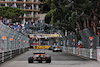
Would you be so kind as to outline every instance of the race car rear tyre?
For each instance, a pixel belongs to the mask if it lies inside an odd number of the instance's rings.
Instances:
[[[46,57],[46,63],[50,63],[51,61],[51,57]]]
[[[33,63],[33,57],[29,57],[28,59],[28,63]]]

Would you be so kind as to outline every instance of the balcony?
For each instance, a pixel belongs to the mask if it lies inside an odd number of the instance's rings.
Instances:
[[[36,17],[18,17],[20,18],[31,19],[39,19]]]
[[[23,1],[24,3],[24,0],[15,0],[18,1]]]
[[[17,6],[17,8],[24,9],[26,11],[33,11],[40,12],[40,9],[34,8],[32,10],[32,7],[26,7],[28,6],[25,7],[21,6]]]
[[[26,2],[33,2],[33,0],[26,0]]]
[[[0,0],[1,1],[6,1],[4,0]]]
[[[26,11],[31,11],[40,12],[40,10],[32,9],[23,9]]]
[[[31,4],[40,4],[40,3],[36,1],[36,3],[34,0],[34,2],[30,0],[27,0],[25,3],[24,0],[16,0],[18,1],[14,0],[0,0],[0,3],[19,3],[24,4],[22,3]]]
[[[30,14],[26,14],[25,18],[26,17],[34,17]]]
[[[15,0],[6,0],[4,1],[11,2],[15,2]]]
[[[32,19],[33,18],[34,19],[38,19],[38,17],[34,16],[33,16],[30,14],[25,14],[24,17],[23,16],[19,16],[19,18],[27,18]]]
[[[39,16],[37,15],[33,16],[39,18]]]

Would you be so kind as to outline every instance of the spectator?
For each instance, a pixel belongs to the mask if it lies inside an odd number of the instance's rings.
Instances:
[[[31,24],[30,20],[29,23],[30,24]]]
[[[25,23],[26,24],[28,24],[27,20]]]
[[[80,39],[78,42],[79,47],[81,44],[82,46],[82,41]]]

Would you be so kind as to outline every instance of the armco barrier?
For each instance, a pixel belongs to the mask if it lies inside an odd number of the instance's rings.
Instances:
[[[78,48],[72,47],[65,47],[65,52],[74,54],[81,56],[83,56],[89,58],[90,58],[90,49],[84,48],[80,48],[80,55],[79,54],[79,48],[77,47]],[[90,59],[97,59],[97,50],[96,49],[92,49],[95,50],[93,52],[93,56],[92,54],[93,58]]]
[[[28,37],[10,28],[0,22],[0,63],[5,62],[5,61],[10,59],[28,50],[28,41],[29,41]]]
[[[77,40],[75,34],[70,34],[70,35],[61,38],[59,38],[59,45],[61,45],[61,41],[63,41],[63,46],[60,47],[63,48],[63,51],[68,52],[68,53],[76,54],[76,55],[83,56],[83,57],[86,57],[91,59],[96,59],[97,60],[97,49],[96,48],[99,45],[99,37],[95,35],[93,35],[92,33],[91,34],[88,34],[93,31],[91,30],[92,28],[89,29],[85,29],[86,30],[80,31],[81,37],[82,38],[82,47],[80,48],[77,46]],[[92,37],[93,38],[92,41],[91,40],[89,40],[89,37]],[[73,39],[75,39],[75,43],[73,42]],[[91,45],[91,43],[94,43]],[[89,31],[90,30],[90,31]],[[87,31],[88,31],[88,32]],[[74,43],[74,44],[73,43]]]

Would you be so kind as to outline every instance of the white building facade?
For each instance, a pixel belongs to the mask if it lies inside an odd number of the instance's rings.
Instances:
[[[0,8],[1,6],[5,6],[9,7],[9,6],[22,9],[26,11],[27,12],[23,15],[25,16],[19,16],[20,20],[24,23],[23,24],[27,21],[33,22],[37,23],[38,22],[38,18],[39,18],[38,12],[40,12],[39,4],[40,4],[39,0],[0,0]]]

